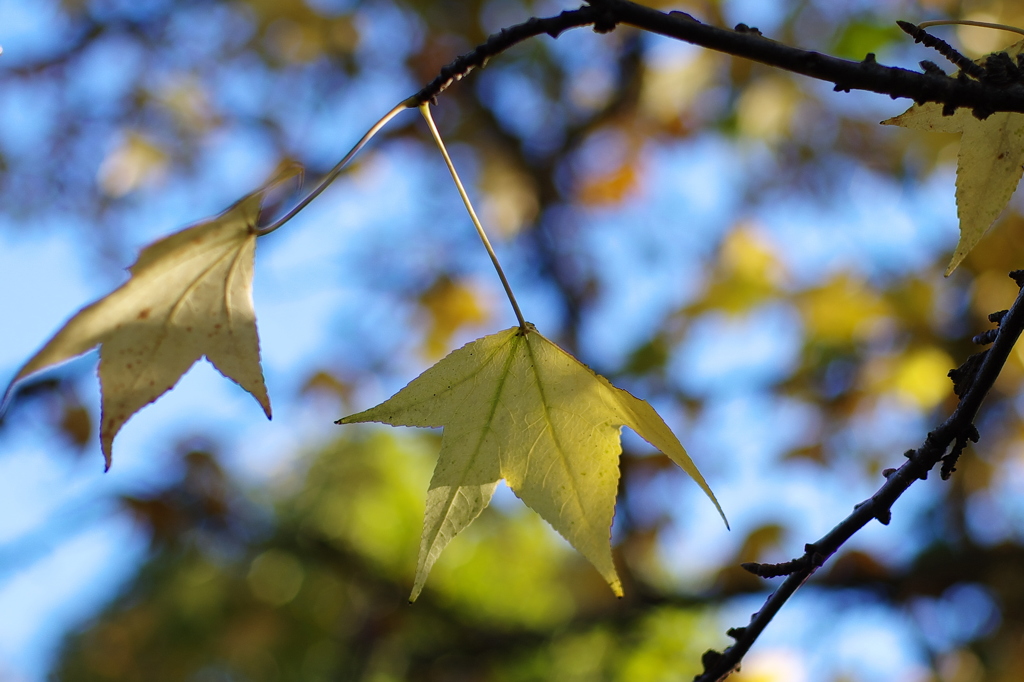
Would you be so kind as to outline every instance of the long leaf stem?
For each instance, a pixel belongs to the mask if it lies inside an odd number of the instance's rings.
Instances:
[[[521,330],[527,332],[527,324],[494,250],[476,213],[431,116],[428,103],[422,103],[419,108],[444,159],[470,217],[500,279],[517,318]]]
[[[1024,29],[1004,24],[970,20],[932,20],[916,24],[921,29],[934,26],[955,25],[959,25],[986,28],[1013,32],[1024,36]]]
[[[371,127],[354,146],[332,169],[313,190],[295,205],[292,209],[269,225],[256,230],[257,236],[264,236],[276,230],[289,221],[324,191],[340,174],[343,169],[368,142],[392,119],[399,113],[416,105],[407,99],[394,107]]]

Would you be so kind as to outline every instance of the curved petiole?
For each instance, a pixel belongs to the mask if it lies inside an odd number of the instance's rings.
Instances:
[[[922,29],[927,27],[949,25],[960,25],[987,28],[1012,32],[1022,35],[1024,35],[1024,29],[1008,25],[996,23],[968,20],[933,20],[919,23],[917,26]]]
[[[399,113],[407,109],[413,108],[416,104],[407,99],[394,107],[371,127],[345,156],[340,160],[312,191],[296,204],[292,209],[269,225],[256,230],[256,236],[264,236],[276,230],[290,220],[323,192],[340,174],[343,169],[366,144],[389,122]]]

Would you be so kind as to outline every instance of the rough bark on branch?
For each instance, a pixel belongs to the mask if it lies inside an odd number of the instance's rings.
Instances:
[[[1024,83],[1000,84],[947,76],[933,69],[920,72],[878,64],[870,53],[863,61],[857,62],[794,47],[769,39],[756,30],[741,24],[734,30],[707,25],[682,12],[666,13],[625,0],[590,0],[589,5],[548,18],[535,18],[493,34],[486,42],[443,67],[439,76],[410,99],[410,103],[417,104],[431,100],[474,69],[484,66],[488,60],[522,41],[543,34],[556,37],[565,30],[591,25],[599,32],[606,32],[622,24],[728,54],[748,59],[794,73],[833,83],[838,91],[862,90],[888,95],[893,98],[908,98],[918,102],[940,102],[952,108],[969,107],[981,118],[997,111],[1024,112]]]

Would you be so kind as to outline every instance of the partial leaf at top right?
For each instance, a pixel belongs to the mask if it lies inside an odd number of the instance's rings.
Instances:
[[[929,102],[922,105],[916,104],[899,116],[881,122],[887,125],[897,125],[913,129],[936,132],[958,132],[962,134],[958,157],[956,196],[960,229],[960,239],[945,274],[949,275],[958,266],[991,226],[1010,200],[1024,172],[1024,114],[1005,112],[994,113],[983,120],[978,119],[969,108],[960,107],[951,116],[943,116],[943,104]],[[1014,60],[1024,49],[1024,40],[1006,48],[1005,53]],[[978,63],[984,65],[986,58],[979,59]]]

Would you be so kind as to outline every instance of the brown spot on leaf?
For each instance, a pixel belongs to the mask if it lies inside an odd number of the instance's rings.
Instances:
[[[138,313],[138,319],[146,319],[148,318],[151,311],[151,309],[149,308],[145,308]]]

